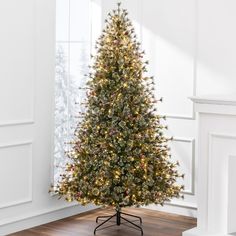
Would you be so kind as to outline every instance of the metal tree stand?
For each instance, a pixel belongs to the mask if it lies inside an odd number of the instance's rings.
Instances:
[[[143,235],[143,230],[141,226],[140,226],[142,223],[142,218],[138,216],[130,214],[125,213],[120,211],[120,207],[119,209],[116,209],[116,213],[114,215],[106,216],[98,216],[96,219],[96,223],[98,223],[99,219],[104,219],[94,230],[94,235],[95,235],[97,230],[101,230],[106,228],[111,227],[116,225],[119,226],[122,224],[127,224],[127,223],[131,225],[132,227],[133,228],[138,230],[142,233],[140,234]],[[121,215],[128,216],[138,219],[135,221],[139,220],[140,224],[140,225],[134,223],[134,221],[132,221],[131,221]],[[100,228],[107,223],[109,222],[115,222],[115,224],[107,226]],[[114,221],[112,221],[113,218],[117,219]],[[120,221],[123,220],[124,222]]]

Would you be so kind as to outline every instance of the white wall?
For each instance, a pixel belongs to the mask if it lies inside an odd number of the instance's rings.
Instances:
[[[74,206],[63,201],[58,201],[56,196],[53,197],[48,194],[51,178],[51,166],[53,155],[53,126],[54,114],[53,109],[54,97],[54,55],[55,41],[54,37],[55,31],[55,0],[1,0],[0,5],[0,109],[0,228],[0,235],[5,235],[12,232],[68,216],[89,209],[89,207],[83,208],[79,206],[73,207],[68,206]]]
[[[52,132],[53,128],[54,47],[55,15],[55,0],[1,0],[0,6],[0,125],[0,235],[2,235],[73,214],[86,209],[79,206],[68,208],[68,204],[48,195],[51,175],[51,164],[53,148]],[[158,96],[164,96],[164,102],[160,108],[160,112],[168,115],[169,133],[175,137],[173,144],[173,156],[180,160],[183,170],[186,174],[185,184],[187,193],[184,201],[174,201],[163,210],[191,215],[195,215],[196,204],[195,185],[196,178],[195,173],[195,130],[196,122],[193,115],[193,106],[186,97],[196,94],[235,93],[236,87],[236,43],[236,13],[236,0],[124,0],[124,6],[128,8],[144,48],[150,61],[149,72],[156,76]],[[110,9],[115,6],[114,0],[103,0],[103,16]]]
[[[150,206],[150,208],[163,210],[192,216],[196,216],[197,205],[196,204],[196,194],[195,187],[197,179],[196,173],[197,159],[197,154],[195,149],[196,131],[196,123],[193,104],[188,98],[189,96],[209,94],[225,94],[236,93],[236,29],[235,25],[236,19],[236,0],[230,0],[122,0],[122,4],[129,12],[137,33],[142,44],[142,48],[146,51],[146,57],[149,61],[149,74],[155,76],[156,84],[156,93],[158,97],[164,96],[164,102],[159,107],[159,112],[168,116],[167,122],[169,126],[169,134],[174,136],[174,141],[172,145],[172,153],[174,159],[179,159],[181,166],[180,170],[186,174],[184,182],[186,190],[185,200],[174,200],[163,208],[155,206]],[[114,0],[110,1],[103,0],[103,18],[105,18],[108,11],[115,7],[118,1]]]
[[[197,81],[197,91],[198,95],[207,94],[236,94],[236,19],[236,0],[198,0],[198,4],[197,8],[198,14],[198,48]]]

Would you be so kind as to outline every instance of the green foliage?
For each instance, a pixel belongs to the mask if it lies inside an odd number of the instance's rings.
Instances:
[[[127,11],[119,7],[109,14],[106,27],[97,43],[97,51],[87,85],[88,90],[86,104],[87,109],[81,122],[76,129],[74,142],[72,144],[72,148],[68,155],[71,160],[55,190],[60,196],[65,196],[67,201],[76,200],[82,204],[93,203],[100,205],[106,205],[118,207],[146,205],[152,203],[161,204],[173,197],[180,197],[180,192],[183,187],[175,183],[180,176],[176,169],[177,164],[170,161],[169,149],[167,144],[169,139],[164,136],[163,132],[165,128],[160,121],[163,117],[156,114],[154,104],[159,102],[152,94],[153,78],[144,76],[147,62],[143,62],[144,52],[140,50],[140,45],[137,41],[131,22],[127,17]]]

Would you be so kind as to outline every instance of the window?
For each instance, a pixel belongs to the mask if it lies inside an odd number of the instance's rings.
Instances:
[[[56,19],[56,67],[55,90],[55,122],[54,145],[54,182],[58,181],[63,168],[68,161],[65,156],[65,152],[69,146],[67,143],[73,139],[74,130],[78,121],[77,115],[82,108],[79,104],[81,103],[85,94],[85,90],[80,90],[77,88],[85,86],[86,80],[84,74],[88,73],[88,68],[92,45],[92,39],[100,29],[101,25],[98,17],[100,17],[100,5],[98,0],[57,0]]]

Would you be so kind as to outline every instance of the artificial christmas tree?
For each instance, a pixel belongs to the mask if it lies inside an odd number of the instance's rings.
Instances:
[[[156,100],[152,92],[154,82],[152,77],[145,76],[147,62],[143,62],[144,52],[140,50],[140,45],[137,41],[131,22],[127,17],[127,10],[121,9],[119,3],[118,8],[108,15],[106,27],[97,43],[97,51],[86,88],[88,92],[85,104],[87,112],[79,114],[83,117],[76,128],[71,150],[67,154],[70,159],[58,184],[55,188],[55,192],[64,197],[69,201],[75,200],[82,204],[92,203],[96,205],[113,206],[117,213],[101,223],[95,230],[113,217],[116,217],[116,224],[120,225],[122,219],[138,227],[142,233],[142,228],[122,216],[121,207],[148,205],[152,203],[162,204],[174,197],[180,197],[180,192],[183,187],[178,185],[175,180],[180,176],[176,168],[177,163],[171,163],[169,149],[167,144],[169,139],[164,136],[163,131],[166,127],[161,124],[162,116],[156,114],[155,104],[161,100]]]

